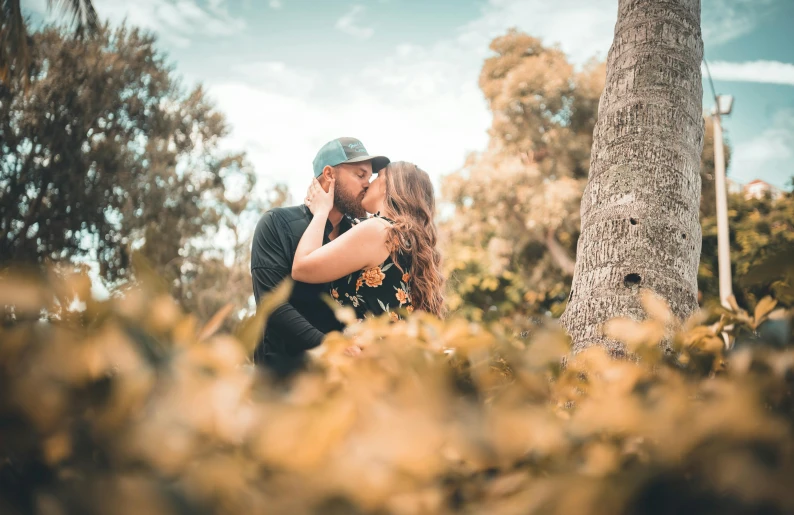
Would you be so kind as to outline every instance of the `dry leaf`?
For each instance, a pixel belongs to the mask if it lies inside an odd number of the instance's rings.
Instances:
[[[288,301],[290,295],[292,290],[293,283],[291,279],[286,278],[272,291],[263,297],[260,301],[255,314],[242,322],[238,328],[235,335],[249,354],[251,354],[261,339],[264,331],[267,319],[272,312],[278,307]]]
[[[647,313],[652,320],[655,320],[665,325],[670,323],[673,319],[673,316],[668,304],[665,300],[650,290],[644,290],[641,296],[641,301],[644,308]]]
[[[222,325],[225,320],[234,308],[233,303],[228,303],[217,311],[199,332],[197,336],[198,341],[204,340],[215,334]]]
[[[756,327],[761,324],[770,312],[774,309],[778,301],[769,296],[765,296],[756,305],[754,312],[754,319],[755,317],[754,326]]]

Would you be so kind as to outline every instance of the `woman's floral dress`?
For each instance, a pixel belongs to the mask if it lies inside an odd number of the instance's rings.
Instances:
[[[341,305],[353,307],[358,319],[388,313],[390,318],[395,321],[400,319],[400,310],[409,313],[414,309],[411,300],[411,278],[410,257],[400,254],[398,258],[399,263],[395,263],[390,256],[380,265],[358,271],[335,281],[330,286],[330,294]],[[353,223],[359,223],[365,219],[358,219]],[[380,217],[391,223],[394,222],[384,217]]]

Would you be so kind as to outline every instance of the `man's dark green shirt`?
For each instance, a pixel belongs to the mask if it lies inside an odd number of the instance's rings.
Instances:
[[[286,375],[302,367],[305,362],[307,350],[320,345],[326,333],[344,328],[321,296],[327,293],[327,284],[309,284],[296,281],[288,302],[278,307],[271,315],[262,338],[254,353],[255,363],[267,366],[280,375]],[[312,219],[312,214],[305,205],[272,209],[264,214],[257,225],[252,244],[251,267],[254,294],[257,306],[262,297],[279,285],[284,279],[290,277],[296,249],[303,234]],[[344,216],[340,224],[340,234],[351,227],[350,219]],[[325,229],[323,244],[328,243],[332,225],[328,222]]]

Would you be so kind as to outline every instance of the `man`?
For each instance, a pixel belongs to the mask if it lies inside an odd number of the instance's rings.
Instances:
[[[307,350],[320,345],[326,333],[343,328],[321,297],[327,290],[327,285],[318,285],[296,282],[288,302],[278,307],[269,318],[263,337],[254,353],[254,363],[266,366],[283,378],[304,365]],[[370,156],[360,141],[353,138],[338,138],[324,145],[313,161],[314,176],[327,191],[331,177],[335,179],[334,207],[329,215],[324,234],[324,245],[351,227],[350,217],[365,217],[361,202],[373,174],[377,173],[390,162],[385,156]],[[310,210],[304,205],[283,208],[275,208],[264,214],[257,226],[252,244],[251,267],[254,294],[257,304],[263,295],[272,290],[291,274],[292,264],[297,246],[312,217]]]

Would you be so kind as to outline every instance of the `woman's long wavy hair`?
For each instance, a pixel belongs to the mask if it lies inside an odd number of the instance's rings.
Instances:
[[[434,190],[430,178],[427,173],[410,162],[393,162],[380,172],[385,176],[387,217],[395,221],[389,231],[388,240],[393,260],[396,264],[400,264],[399,254],[410,255],[412,259],[410,285],[412,306],[440,317],[444,317],[444,278],[441,272],[441,255],[437,248],[437,230],[434,222],[435,208]]]

